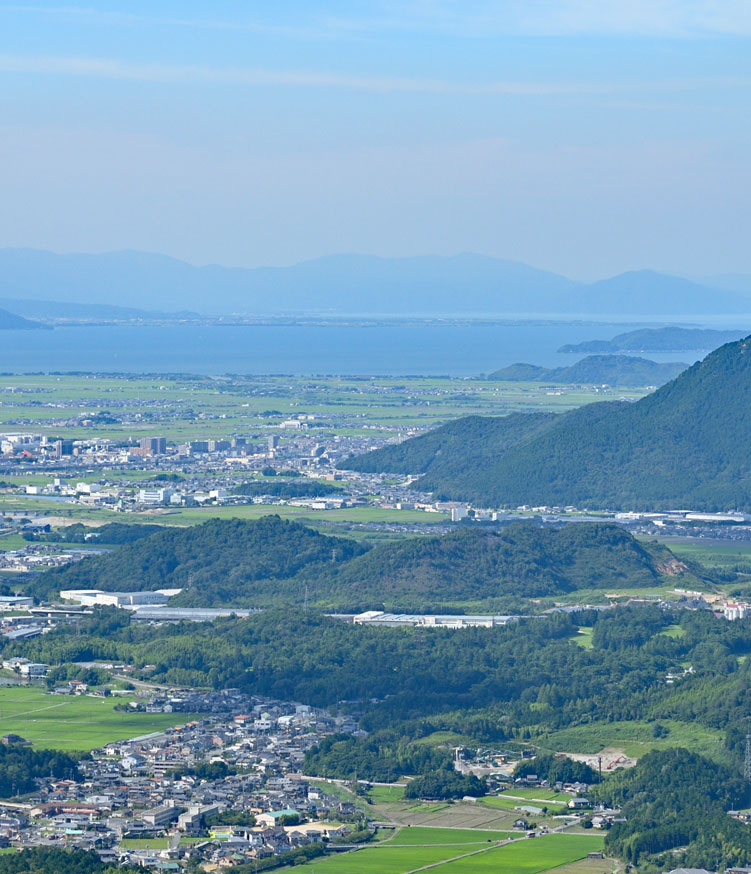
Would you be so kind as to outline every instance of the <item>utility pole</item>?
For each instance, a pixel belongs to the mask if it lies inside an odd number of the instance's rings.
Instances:
[[[602,783],[602,757],[598,755],[598,762],[599,778],[599,782]]]

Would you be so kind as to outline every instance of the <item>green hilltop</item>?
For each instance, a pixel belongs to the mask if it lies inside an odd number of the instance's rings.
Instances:
[[[417,438],[342,462],[341,467],[361,471],[399,472],[423,475],[415,486],[450,498],[469,501],[481,506],[570,505],[587,508],[661,509],[687,507],[710,511],[733,509],[751,510],[751,451],[747,440],[751,423],[751,337],[719,348],[650,395],[634,403],[611,402],[591,404],[563,414],[520,414],[498,418],[466,417]]]

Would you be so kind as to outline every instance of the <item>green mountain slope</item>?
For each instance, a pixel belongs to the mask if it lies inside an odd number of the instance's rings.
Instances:
[[[299,605],[306,586],[311,604],[333,609],[357,611],[384,606],[412,611],[430,611],[461,602],[482,603],[490,609],[499,609],[512,598],[542,597],[591,588],[629,588],[659,585],[664,575],[676,575],[687,571],[666,547],[640,543],[622,528],[609,524],[573,525],[558,529],[518,522],[498,532],[481,528],[463,529],[441,536],[416,538],[386,543],[370,549],[350,539],[323,535],[302,525],[272,516],[249,522],[213,520],[195,528],[164,530],[108,553],[39,575],[33,593],[47,597],[62,589],[95,588],[113,591],[184,588],[172,603],[193,606],[232,604],[240,606]]]
[[[559,530],[528,523],[515,523],[500,531],[468,529],[440,536],[409,539],[382,545],[338,567],[328,581],[330,588],[343,600],[349,594],[353,603],[371,604],[381,600],[410,609],[434,609],[436,604],[459,601],[477,601],[507,597],[544,597],[582,589],[657,586],[664,572],[680,572],[683,568],[667,548],[655,544],[643,545],[618,525],[569,525]]]
[[[553,417],[530,416],[530,422],[521,417],[491,420],[463,419],[396,447],[388,447],[341,464],[355,470],[424,473],[417,485],[445,496],[486,506],[563,505],[596,508],[666,508],[689,507],[711,511],[735,508],[751,510],[751,450],[747,439],[751,422],[751,338],[723,346],[652,394],[634,403],[596,403]]]
[[[556,413],[513,413],[503,417],[484,417],[476,415],[461,418],[403,443],[386,446],[362,456],[351,457],[339,466],[346,469],[374,472],[423,474],[430,471],[439,477],[450,476],[464,469],[466,460],[472,469],[483,464],[495,464],[499,454],[544,432],[557,423]]]
[[[653,865],[662,870],[671,866],[707,866],[713,869],[746,863],[751,852],[751,835],[747,826],[728,817],[727,810],[745,808],[751,800],[751,786],[737,773],[683,748],[649,752],[633,769],[624,769],[614,774],[594,791],[598,797],[622,809],[624,821],[616,824],[607,836],[606,845],[612,852],[633,865]]]
[[[110,552],[40,575],[34,587],[34,595],[43,596],[65,589],[91,588],[109,591],[136,591],[166,588],[184,588],[181,603],[213,604],[226,603],[253,605],[250,601],[259,589],[263,591],[262,581],[276,581],[293,578],[304,569],[346,561],[365,549],[352,539],[327,536],[298,523],[282,520],[276,516],[267,516],[253,522],[212,520],[191,529],[166,529]],[[300,601],[299,589],[295,588],[295,601]]]
[[[491,373],[487,378],[492,379],[512,381],[530,381],[563,384],[583,384],[635,386],[660,385],[674,378],[689,365],[679,362],[658,363],[650,360],[626,355],[591,355],[570,366],[550,369],[528,364],[518,363]]]

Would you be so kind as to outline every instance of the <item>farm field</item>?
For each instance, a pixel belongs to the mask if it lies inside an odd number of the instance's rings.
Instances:
[[[198,376],[69,374],[49,375],[31,374],[6,376],[0,384],[0,430],[11,430],[18,425],[45,433],[72,438],[101,436],[120,439],[152,434],[155,426],[170,439],[205,439],[277,424],[291,414],[304,413],[315,416],[322,433],[373,434],[373,427],[389,430],[398,427],[427,427],[458,416],[479,413],[500,415],[519,410],[547,410],[562,411],[604,398],[602,393],[586,387],[561,386],[554,394],[539,384],[444,377],[337,377],[235,376],[230,379]],[[639,398],[647,389],[618,389],[617,397]],[[112,421],[100,421],[103,415]]]
[[[727,570],[740,570],[746,573],[751,572],[751,543],[726,541],[710,539],[694,540],[690,541],[686,538],[670,537],[664,537],[659,540],[664,543],[680,558],[694,560],[710,567],[717,567]]]
[[[604,837],[597,835],[571,835],[557,834],[515,842],[479,855],[451,862],[442,869],[447,874],[489,874],[502,871],[506,874],[537,874],[586,857],[589,852],[600,851],[603,845]]]
[[[406,827],[418,827],[479,830],[495,832],[500,831],[512,832],[513,822],[520,815],[512,807],[525,804],[519,801],[513,802],[505,798],[501,803],[505,807],[487,806],[481,802],[471,803],[458,802],[451,804],[438,803],[431,805],[412,805],[408,802],[384,803],[373,805],[370,809],[376,814],[377,818],[392,821]],[[545,816],[536,816],[535,820],[540,823],[546,822]]]
[[[503,846],[487,845],[487,841],[475,843],[464,842],[459,845],[438,847],[433,844],[412,847],[390,846],[388,842],[351,853],[319,860],[302,867],[302,870],[322,874],[405,874],[426,865],[441,863],[436,867],[447,874],[481,874],[502,871],[506,874],[536,874],[585,858],[589,852],[601,850],[604,838],[598,835],[549,835],[530,840],[521,838]]]
[[[113,741],[142,735],[183,723],[195,717],[189,714],[147,714],[116,712],[113,707],[124,699],[103,699],[85,696],[55,696],[36,687],[0,686],[0,734],[15,733],[31,741],[34,746],[64,750],[87,751]]]

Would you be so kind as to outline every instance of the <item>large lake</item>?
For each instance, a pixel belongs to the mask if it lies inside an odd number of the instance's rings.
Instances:
[[[50,331],[0,331],[0,372],[73,371],[238,374],[454,375],[475,376],[520,361],[551,367],[572,364],[582,356],[556,353],[561,344],[593,339],[607,339],[627,329],[628,325],[566,323],[544,324],[528,322],[517,324],[490,325],[478,323],[467,325],[406,324],[378,326],[253,325],[247,326],[106,326],[60,327]],[[649,355],[653,360],[694,362],[698,356],[689,353]]]

